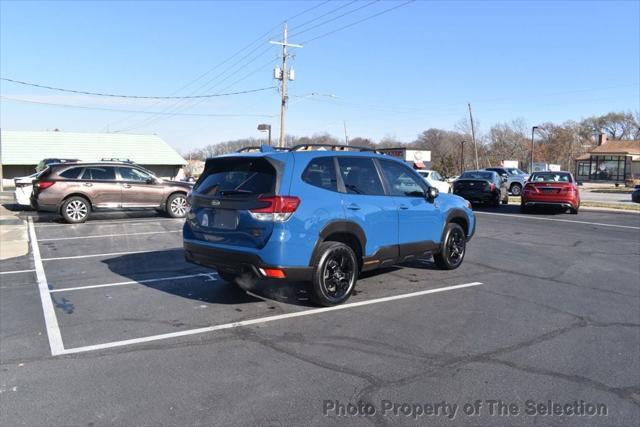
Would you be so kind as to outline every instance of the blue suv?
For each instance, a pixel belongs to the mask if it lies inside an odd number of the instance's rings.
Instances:
[[[277,150],[265,146],[207,159],[204,171],[191,192],[190,206],[183,232],[186,261],[215,268],[221,278],[245,288],[253,286],[259,279],[275,279],[312,283],[314,300],[320,305],[329,306],[339,304],[348,299],[361,272],[431,255],[441,269],[454,269],[462,264],[467,243],[475,231],[475,219],[469,203],[458,196],[443,194],[432,188],[405,162],[369,149],[346,146],[323,146],[316,144]]]

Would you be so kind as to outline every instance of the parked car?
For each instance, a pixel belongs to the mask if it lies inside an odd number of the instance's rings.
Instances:
[[[636,185],[634,188],[634,190],[632,193],[632,201],[636,203],[640,203],[640,185]]]
[[[14,178],[14,187],[15,185],[14,195],[15,203],[20,206],[27,207],[31,205],[31,200],[30,200],[33,187],[33,182],[36,178],[40,172],[35,173],[24,177],[18,177]]]
[[[417,171],[425,180],[429,186],[434,187],[438,189],[440,193],[447,193],[451,192],[451,187],[450,183],[446,182],[444,178],[436,171],[430,170],[418,169]]]
[[[530,177],[525,186],[522,194],[521,207],[521,211],[525,212],[534,207],[544,206],[549,207],[560,207],[565,209],[569,209],[570,213],[577,214],[580,206],[580,196],[578,186],[570,172],[553,172],[547,171],[545,172],[534,172]]]
[[[340,146],[315,146],[308,145],[277,151],[265,146],[256,152],[242,152],[207,159],[203,174],[193,188],[190,198],[191,205],[183,231],[186,260],[216,269],[221,278],[245,288],[264,278],[312,283],[314,301],[325,306],[340,304],[349,298],[360,273],[420,257],[433,255],[436,265],[443,269],[455,269],[461,265],[466,251],[466,244],[475,231],[475,218],[468,202],[456,196],[439,193],[437,189],[428,186],[418,173],[401,160],[363,148]]]
[[[529,175],[517,168],[493,167],[489,168],[485,168],[485,170],[497,172],[500,176],[507,179],[506,184],[507,189],[512,195],[517,196],[521,195],[523,187],[528,178]]]
[[[157,209],[175,218],[185,217],[187,209],[187,194],[191,188],[191,184],[164,180],[156,177],[152,172],[129,162],[99,162],[95,163],[67,163],[51,164],[34,182],[34,188],[31,198],[32,207],[41,211],[58,212],[69,223],[85,222],[93,211],[105,209],[117,210],[136,209]]]
[[[500,203],[508,204],[508,194],[506,184],[506,179],[499,176],[497,172],[485,170],[478,170],[476,171],[465,171],[453,184],[453,193],[462,197],[473,203],[483,203],[488,204],[494,207],[499,207]]]
[[[35,168],[36,172],[41,172],[46,169],[49,165],[59,163],[76,163],[81,161],[79,159],[75,159],[53,158],[47,158],[42,160],[41,160]]]

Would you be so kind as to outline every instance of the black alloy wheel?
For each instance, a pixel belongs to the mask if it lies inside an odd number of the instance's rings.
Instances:
[[[348,246],[339,242],[323,242],[318,249],[318,255],[314,265],[315,269],[313,281],[313,287],[314,299],[319,305],[328,306],[338,305],[348,299],[352,292],[356,282],[358,273],[358,265],[354,251]]]
[[[466,236],[464,231],[460,225],[455,223],[448,223],[446,229],[445,238],[440,252],[434,255],[434,260],[437,266],[442,269],[450,270],[458,268],[462,263],[466,250]]]

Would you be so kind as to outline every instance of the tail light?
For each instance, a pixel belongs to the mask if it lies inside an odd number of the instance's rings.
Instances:
[[[490,183],[489,186],[489,191],[494,191],[496,187],[494,183]]]
[[[258,198],[258,202],[267,203],[267,205],[263,207],[252,209],[249,212],[253,218],[262,221],[267,221],[284,222],[288,220],[300,204],[300,198],[293,196],[273,196],[271,197],[262,197]]]
[[[527,184],[526,184],[523,190],[525,192],[538,192],[538,190],[535,186],[535,185],[529,183]]]
[[[35,185],[38,189],[39,190],[43,190],[50,187],[55,184],[55,181],[39,181],[41,182],[37,182]]]

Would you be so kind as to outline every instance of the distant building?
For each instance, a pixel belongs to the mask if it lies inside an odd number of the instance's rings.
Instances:
[[[0,149],[3,179],[8,179],[32,174],[40,160],[47,158],[67,158],[90,162],[106,159],[128,159],[148,169],[161,178],[174,179],[178,174],[180,169],[187,163],[181,155],[158,136],[154,135],[141,135],[110,133],[85,133],[50,131],[8,131],[2,130],[0,134]]]
[[[640,179],[640,140],[608,140],[605,134],[599,136],[597,146],[590,151],[576,158],[576,169],[575,171],[576,179],[580,181],[589,181],[622,182],[632,179]]]
[[[427,150],[420,150],[408,149],[405,147],[401,147],[397,148],[380,148],[376,151],[395,157],[399,158],[405,161],[416,169],[429,169],[431,166],[431,151]]]

